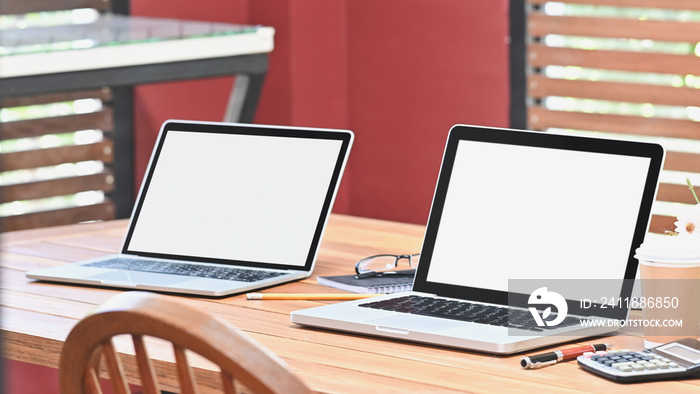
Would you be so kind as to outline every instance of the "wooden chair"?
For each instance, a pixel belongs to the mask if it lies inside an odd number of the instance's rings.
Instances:
[[[311,391],[287,367],[283,361],[242,332],[211,315],[183,304],[172,297],[144,292],[123,292],[111,298],[99,306],[75,326],[67,338],[62,352],[59,367],[61,393],[101,393],[99,381],[101,360],[103,359],[114,393],[129,393],[125,370],[126,364],[122,365],[113,340],[115,336],[130,334],[133,340],[136,367],[126,370],[139,376],[143,394],[160,393],[158,377],[164,375],[162,371],[155,372],[154,365],[159,366],[147,353],[145,344],[158,338],[172,343],[180,393],[197,393],[194,370],[188,361],[186,351],[195,353],[219,366],[221,373],[221,384],[224,393],[236,393],[241,385],[254,392],[271,393],[307,393]],[[207,382],[214,386],[217,382]],[[167,391],[174,391],[168,386]]]

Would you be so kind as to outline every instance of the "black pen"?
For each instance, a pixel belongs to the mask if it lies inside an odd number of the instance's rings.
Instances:
[[[574,359],[587,352],[591,352],[604,351],[612,348],[611,344],[603,343],[605,344],[600,344],[588,345],[565,349],[558,350],[533,356],[526,356],[521,359],[521,367],[529,369],[534,369],[564,361],[568,361]]]

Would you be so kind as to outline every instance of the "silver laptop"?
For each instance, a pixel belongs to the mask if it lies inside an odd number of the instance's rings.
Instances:
[[[420,260],[411,292],[378,296],[374,298],[328,305],[292,312],[290,321],[302,325],[499,354],[507,354],[611,332],[624,323],[637,266],[633,254],[645,236],[664,158],[664,148],[655,144],[461,125],[456,125],[450,131],[423,243]]]
[[[126,237],[120,254],[28,272],[28,278],[59,282],[215,296],[222,296],[261,288],[308,277],[312,272],[321,240],[354,137],[351,131],[341,130],[169,120],[162,125],[134,208]]]

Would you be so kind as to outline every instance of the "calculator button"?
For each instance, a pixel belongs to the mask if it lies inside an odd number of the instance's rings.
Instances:
[[[643,365],[635,363],[635,364],[630,365],[631,369],[635,371],[641,371],[645,370],[645,367]]]
[[[650,363],[646,363],[648,364],[644,364],[645,368],[649,370],[656,370],[658,368],[656,364]]]
[[[623,372],[631,372],[633,370],[631,366],[627,365],[620,365],[615,368]]]
[[[619,362],[611,365],[611,367],[616,368],[623,366],[628,366],[632,363],[626,362]]]
[[[669,364],[665,363],[660,363],[658,364],[657,364],[660,369],[668,369],[670,368]]]
[[[674,368],[679,367],[679,364],[678,364],[674,362],[669,362],[669,364],[668,362],[669,366]]]
[[[602,357],[603,356],[597,355],[593,355],[589,358],[593,361],[596,361]]]

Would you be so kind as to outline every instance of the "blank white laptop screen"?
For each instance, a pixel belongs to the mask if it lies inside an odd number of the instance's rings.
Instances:
[[[508,291],[508,279],[623,279],[649,169],[650,158],[581,151],[564,150],[463,140],[459,142],[427,278],[431,282]]]
[[[136,253],[142,251],[171,255],[305,266],[309,251],[342,145],[342,140],[274,137],[217,133],[209,134],[170,130],[165,140],[134,228],[125,250]],[[207,148],[193,150],[194,146]]]

